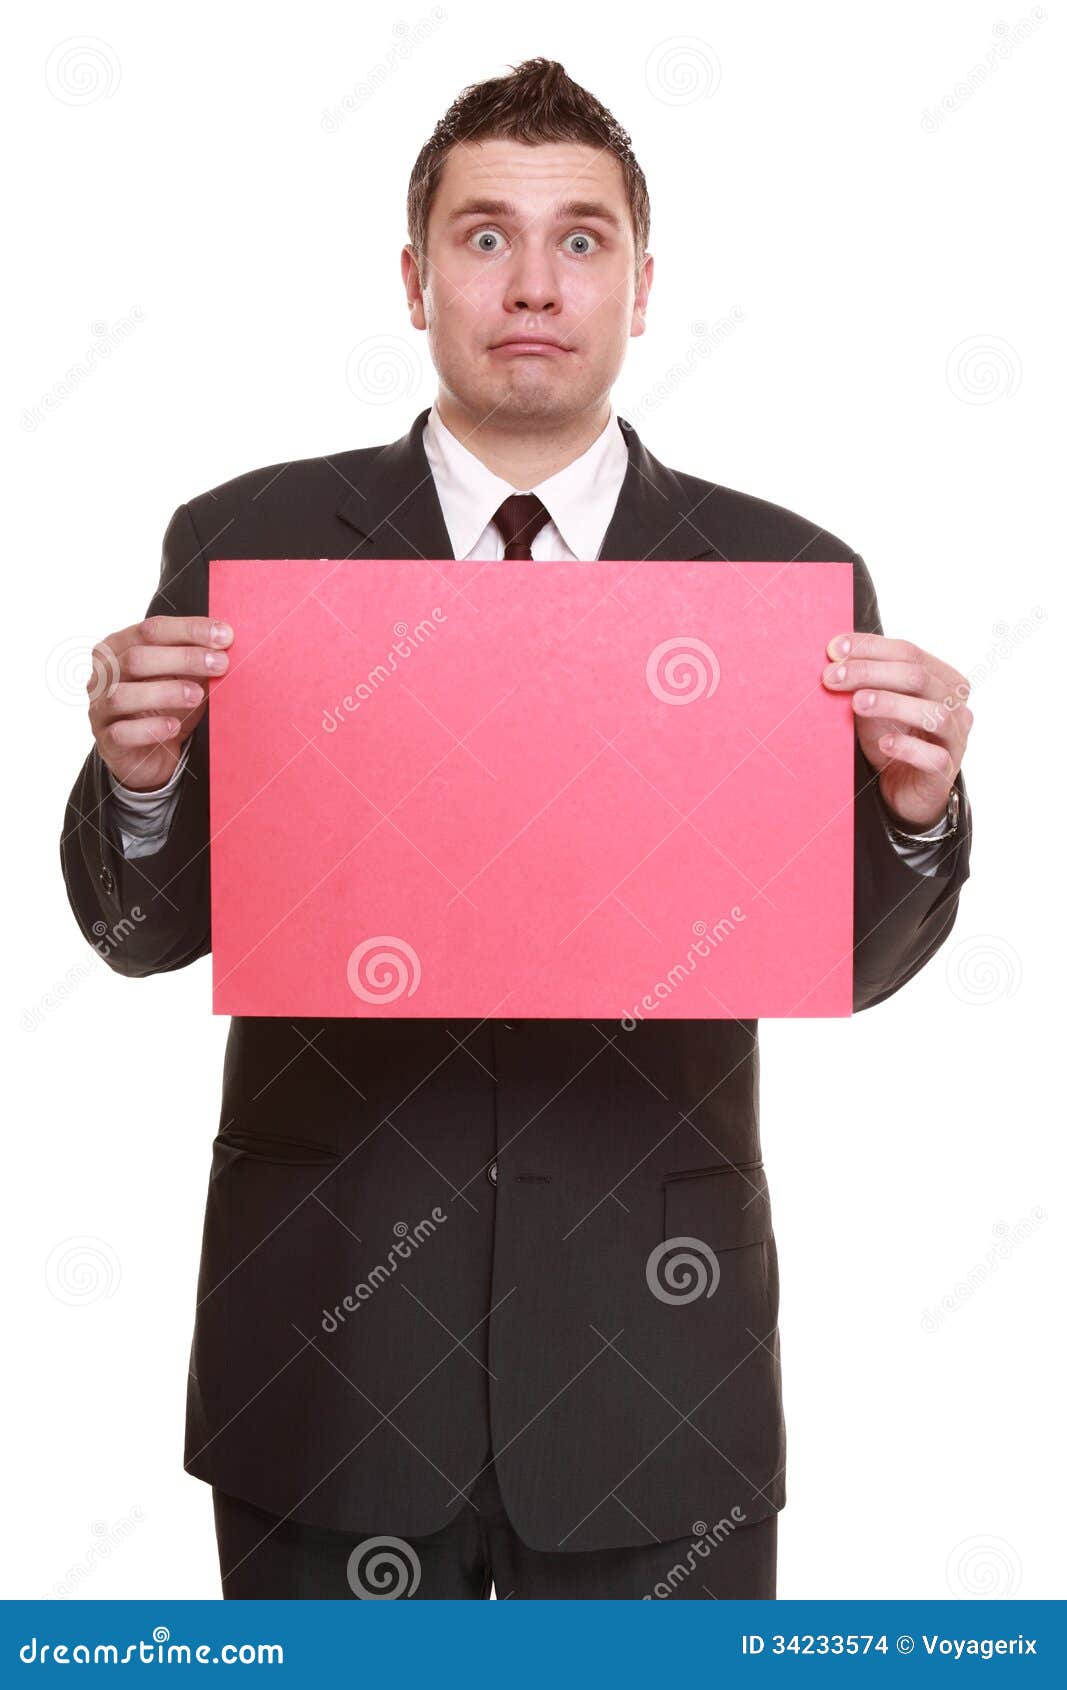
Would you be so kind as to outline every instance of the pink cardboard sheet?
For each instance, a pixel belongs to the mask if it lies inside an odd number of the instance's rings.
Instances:
[[[327,560],[212,560],[209,612],[234,626],[228,673],[209,684],[213,1012],[255,1016],[666,1019],[841,1016],[851,1014],[854,734],[850,696],[831,695],[820,682],[829,638],[853,625],[852,566],[848,562],[522,562]]]

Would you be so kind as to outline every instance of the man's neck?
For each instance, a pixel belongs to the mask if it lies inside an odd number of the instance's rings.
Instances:
[[[611,413],[610,399],[606,399],[592,411],[568,419],[565,423],[539,429],[532,427],[520,430],[495,420],[492,414],[484,419],[469,411],[448,394],[439,391],[436,402],[441,421],[462,444],[490,470],[516,488],[524,490],[538,485],[584,454],[607,426]]]

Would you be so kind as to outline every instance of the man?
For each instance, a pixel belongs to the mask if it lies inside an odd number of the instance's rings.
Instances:
[[[785,1503],[777,1258],[759,1135],[757,1023],[663,1020],[629,1022],[233,1018],[228,1038],[219,1133],[214,1141],[189,1385],[185,1468],[212,1485],[224,1595],[236,1597],[502,1596],[729,1598],[774,1596],[777,1513]],[[210,951],[207,684],[226,669],[234,631],[207,622],[207,561],[214,557],[448,558],[619,559],[847,559],[854,565],[854,628],[840,630],[812,682],[850,694],[856,718],[854,1008],[871,1008],[904,985],[946,940],[968,870],[971,822],[960,766],[971,722],[964,676],[914,642],[883,636],[874,587],[861,556],[800,515],[659,464],[609,399],[630,337],[642,333],[652,277],[647,188],[623,130],[558,64],[537,59],[463,93],[419,155],[411,179],[402,270],[412,328],[426,332],[440,384],[436,402],[394,443],[252,471],[178,507],[165,534],[160,580],[146,617],[100,642],[89,711],[95,742],[71,794],[61,855],[68,893],[83,933],[138,904],[142,915],[108,962],[133,977],[187,966]]]

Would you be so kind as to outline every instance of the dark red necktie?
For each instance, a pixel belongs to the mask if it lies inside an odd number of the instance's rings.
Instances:
[[[531,543],[538,531],[550,520],[548,510],[535,494],[513,494],[503,502],[491,520],[504,539],[504,560],[528,560],[532,558]]]

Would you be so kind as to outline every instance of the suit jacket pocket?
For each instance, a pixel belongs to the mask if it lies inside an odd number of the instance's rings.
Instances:
[[[700,1239],[716,1252],[763,1242],[772,1236],[772,1220],[767,1181],[763,1161],[684,1170],[664,1178],[664,1240],[687,1235]]]
[[[663,1180],[663,1240],[668,1251],[662,1270],[666,1274],[673,1256],[680,1282],[702,1285],[705,1296],[724,1298],[764,1333],[776,1325],[778,1314],[778,1265],[766,1171],[762,1161],[683,1171]]]
[[[338,1160],[337,1148],[323,1140],[263,1133],[224,1129],[215,1139],[215,1145],[229,1148],[253,1160],[284,1165],[330,1165]]]

